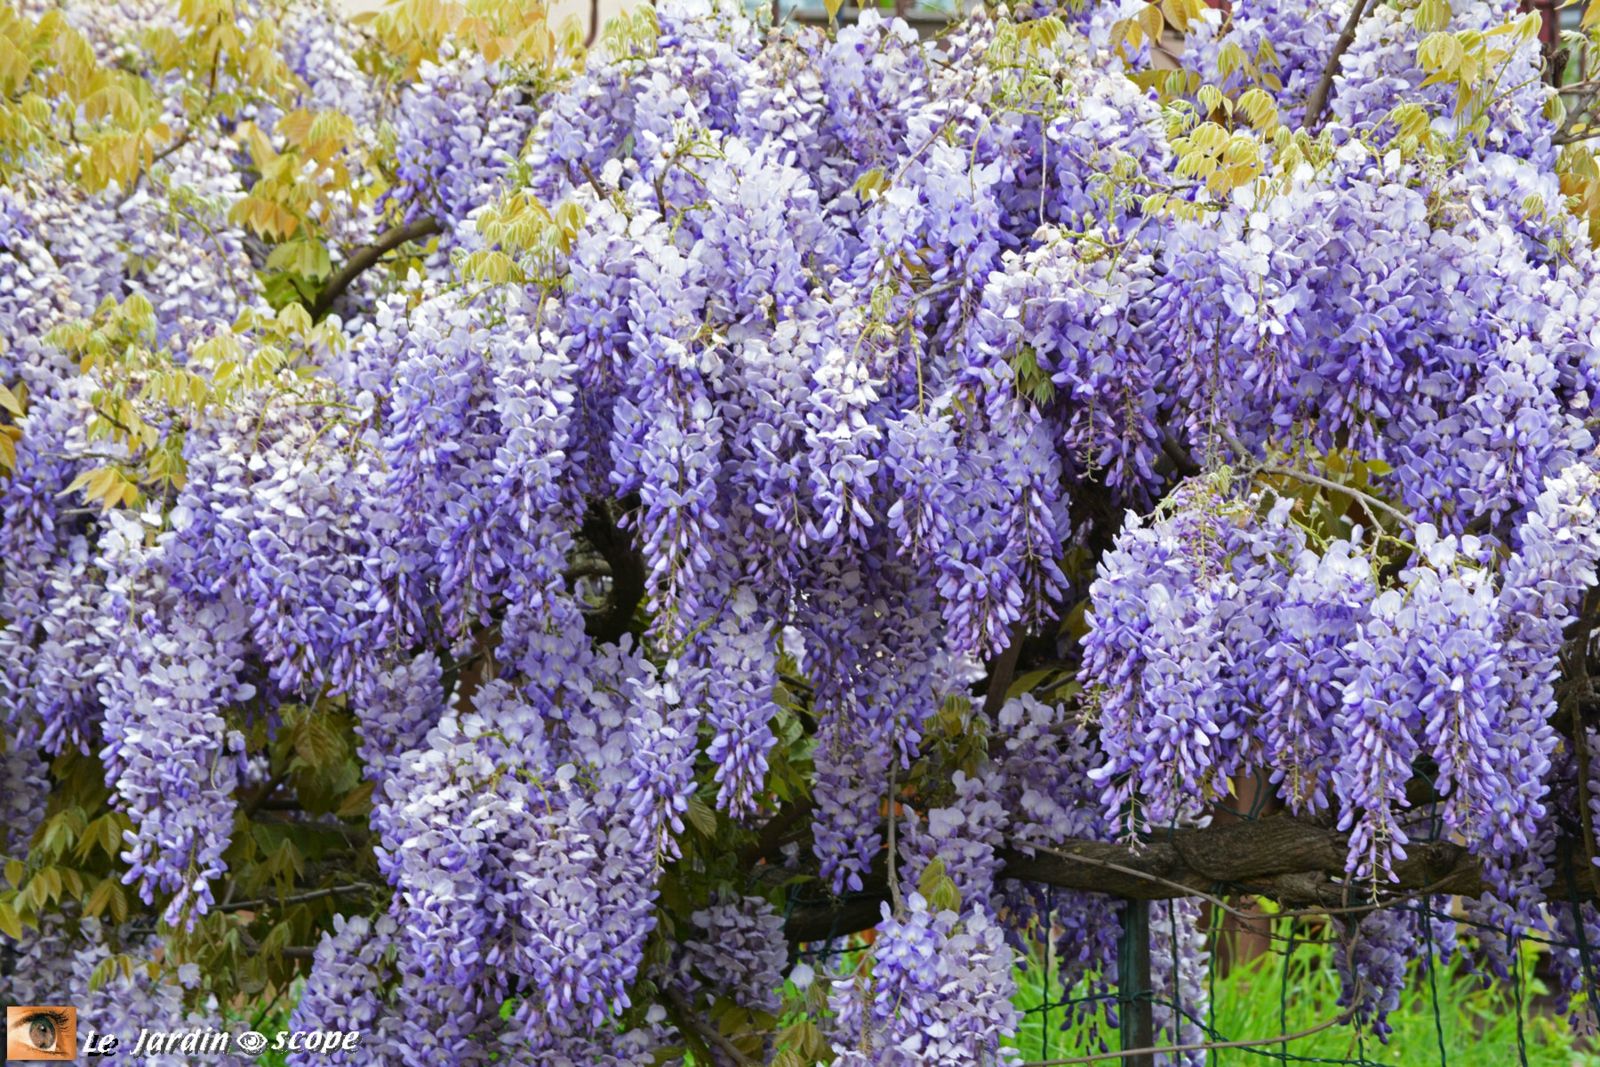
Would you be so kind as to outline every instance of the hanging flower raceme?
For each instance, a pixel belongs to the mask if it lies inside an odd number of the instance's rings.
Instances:
[[[1190,18],[1184,59],[1205,87],[1138,69],[1161,54],[1148,40],[1112,53],[1145,8],[1119,2],[1071,19],[1036,10],[976,11],[937,36],[871,11],[828,32],[755,18],[731,0],[668,0],[618,21],[575,60],[519,4],[396,5],[372,37],[316,0],[233,5],[234,35],[197,5],[27,2],[0,29],[18,56],[0,138],[0,845],[23,883],[0,890],[1,949],[74,996],[120,951],[156,962],[104,987],[180,1019],[303,981],[295,1027],[361,1026],[370,1061],[641,1067],[686,1056],[875,1064],[999,1064],[1013,1059],[1017,961],[1036,952],[1092,997],[1115,988],[1123,903],[1008,875],[1018,857],[1197,833],[1252,779],[1263,818],[1339,835],[1349,891],[1386,904],[1422,841],[1462,844],[1487,893],[1467,905],[1487,970],[1510,968],[1513,940],[1539,924],[1596,791],[1565,673],[1586,665],[1600,542],[1595,446],[1600,261],[1565,203],[1532,27],[1499,1],[1365,11],[1319,115],[1307,113],[1350,7],[1261,0]],[[1343,927],[1344,1006],[1381,1037],[1419,940],[1447,931],[1383,909]],[[1198,1044],[1206,950],[1193,899],[1150,908],[1157,1042]],[[834,994],[783,977],[813,908],[881,920],[828,969]],[[1449,40],[1493,68],[1432,74]]]
[[[1234,593],[1234,577],[1224,569],[1222,554],[1228,519],[1217,512],[1220,502],[1203,486],[1180,495],[1172,515],[1148,525],[1131,516],[1114,549],[1103,558],[1091,593],[1092,607],[1081,678],[1091,688],[1099,709],[1104,762],[1090,773],[1102,785],[1107,814],[1130,831],[1198,818],[1206,802],[1222,794],[1228,777],[1239,770],[1246,746],[1245,721],[1229,682],[1234,666],[1223,630],[1225,609]]]

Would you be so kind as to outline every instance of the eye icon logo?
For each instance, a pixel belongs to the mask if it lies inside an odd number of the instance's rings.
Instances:
[[[71,1007],[24,1006],[6,1008],[6,1061],[61,1061],[75,1059],[77,1050],[76,1008]]]
[[[257,1054],[264,1050],[267,1044],[267,1039],[265,1035],[255,1031],[245,1031],[236,1036],[236,1045],[241,1051],[252,1055]]]

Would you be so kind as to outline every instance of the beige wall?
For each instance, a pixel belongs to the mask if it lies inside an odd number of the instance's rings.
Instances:
[[[554,22],[558,24],[569,16],[576,16],[586,24],[589,17],[589,0],[551,0],[551,8]],[[384,0],[335,0],[336,5],[351,13],[376,10],[384,6]],[[600,0],[600,14],[601,24],[614,15],[633,6],[638,0]]]

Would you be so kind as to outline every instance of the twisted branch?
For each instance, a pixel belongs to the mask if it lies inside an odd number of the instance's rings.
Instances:
[[[1053,849],[1001,848],[999,878],[1029,881],[1065,889],[1098,892],[1128,899],[1157,900],[1189,896],[1213,899],[1228,891],[1252,893],[1290,904],[1332,909],[1371,896],[1371,883],[1352,881],[1346,873],[1348,835],[1294,816],[1280,815],[1254,821],[1220,824],[1200,829],[1179,830],[1157,841],[1130,844],[1072,839]],[[1362,911],[1424,894],[1477,896],[1486,890],[1477,859],[1455,841],[1415,843],[1394,867],[1395,880],[1380,886],[1384,898]],[[866,929],[881,921],[881,903],[889,898],[881,864],[868,880],[864,891],[836,901],[798,905],[790,910],[784,930],[791,943],[822,940]]]
[[[344,266],[328,280],[311,305],[311,313],[315,319],[327,314],[332,305],[359,276],[391,251],[409,242],[441,233],[442,227],[439,221],[431,217],[424,217],[413,222],[388,229],[371,244],[360,249],[351,256]]]

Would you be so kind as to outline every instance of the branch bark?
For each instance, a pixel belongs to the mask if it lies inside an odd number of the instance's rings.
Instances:
[[[410,223],[389,228],[372,243],[356,251],[341,269],[331,277],[318,294],[311,307],[313,318],[319,318],[327,314],[335,300],[363,273],[389,252],[408,242],[441,233],[443,228],[437,219],[426,217]]]
[[[757,1067],[754,1061],[714,1026],[702,1020],[693,1007],[675,990],[667,989],[663,996],[669,1014],[681,1029],[686,1029],[694,1036],[714,1047],[739,1067]]]
[[[1350,887],[1364,893],[1369,886],[1347,882],[1344,872],[1348,836],[1292,816],[1277,817],[1176,832],[1166,839],[1139,846],[1078,840],[1056,850],[1028,855],[1016,849],[1002,850],[1003,877],[1020,878],[1066,888],[1103,892],[1131,899],[1158,899],[1213,893],[1219,885],[1244,886],[1287,903],[1314,904],[1335,903]],[[1433,892],[1475,895],[1483,890],[1476,861],[1462,845],[1447,841],[1414,844],[1394,870],[1398,880],[1379,887],[1397,894],[1426,888]]]
[[[1285,904],[1316,907],[1342,907],[1371,894],[1371,884],[1349,880],[1345,873],[1348,836],[1293,816],[1281,815],[1253,821],[1220,824],[1201,829],[1176,831],[1162,840],[1134,845],[1074,839],[1051,851],[1002,848],[1000,877],[1139,900],[1155,900],[1186,896],[1211,896],[1228,889],[1270,897]],[[1380,883],[1379,891],[1396,897],[1436,894],[1478,895],[1485,890],[1477,860],[1463,846],[1448,840],[1413,844],[1395,870],[1397,881]],[[863,892],[831,903],[792,908],[784,928],[791,943],[842,936],[877,924],[888,888],[876,871]]]
[[[1176,472],[1182,477],[1191,477],[1202,473],[1202,469],[1183,445],[1174,435],[1169,432],[1163,435],[1162,444],[1163,453],[1173,465]]]
[[[1326,63],[1320,78],[1307,100],[1305,115],[1301,124],[1308,130],[1314,127],[1324,111],[1343,56],[1353,42],[1360,21],[1371,4],[1372,0],[1357,0]]]
[[[610,565],[612,583],[608,605],[604,611],[586,615],[586,633],[600,642],[615,642],[631,628],[635,609],[645,594],[646,573],[643,560],[633,543],[632,534],[620,527],[613,518],[607,501],[591,500],[579,532]],[[624,502],[625,507],[635,506],[634,502]]]
[[[985,695],[984,708],[985,714],[992,717],[1005,705],[1007,694],[1014,679],[1018,662],[1026,635],[1026,626],[1018,622],[1012,629],[1008,645],[996,658],[992,664]]]
[[[280,897],[222,903],[213,910],[223,912],[233,912],[245,910],[261,910],[267,908],[309,902],[329,897],[372,892],[376,887],[366,883],[336,886]]]

